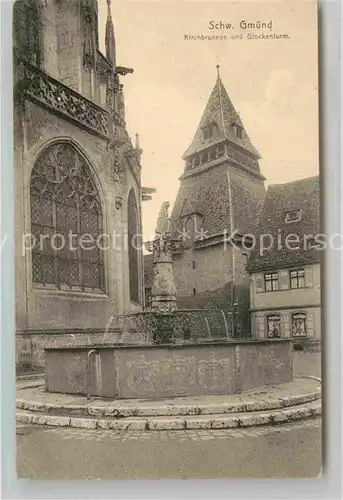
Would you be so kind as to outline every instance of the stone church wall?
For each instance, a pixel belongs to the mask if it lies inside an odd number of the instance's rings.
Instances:
[[[128,171],[124,184],[124,205],[119,211],[115,206],[115,186],[108,163],[106,141],[88,133],[65,120],[52,115],[47,111],[32,103],[25,102],[24,123],[29,124],[23,128],[19,111],[15,113],[16,140],[15,149],[15,215],[16,323],[18,334],[18,361],[20,357],[20,349],[23,348],[23,359],[27,350],[34,352],[37,345],[37,363],[41,357],[41,335],[35,335],[29,340],[28,335],[30,331],[53,329],[104,329],[111,315],[139,308],[135,305],[123,307],[128,303],[128,275],[121,272],[127,265],[127,252],[125,240],[126,210],[126,200],[129,189],[133,186],[139,206],[139,188],[132,174]],[[102,295],[66,292],[44,288],[38,288],[32,283],[31,258],[31,251],[23,252],[23,235],[31,233],[30,212],[30,178],[32,167],[39,154],[48,144],[60,139],[70,141],[88,158],[102,199],[104,230],[109,234],[115,231],[123,236],[116,243],[116,247],[105,252],[105,260],[106,294]]]

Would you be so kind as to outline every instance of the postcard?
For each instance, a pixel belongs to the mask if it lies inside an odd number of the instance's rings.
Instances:
[[[321,420],[321,271],[323,251],[334,243],[323,233],[321,221],[318,131],[318,42],[316,2],[258,1],[197,2],[93,0],[16,0],[13,7],[14,218],[17,468],[19,478],[42,479],[152,479],[318,477],[322,465]]]

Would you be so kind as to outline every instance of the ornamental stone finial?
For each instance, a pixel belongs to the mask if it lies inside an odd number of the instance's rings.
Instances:
[[[158,234],[163,234],[169,231],[170,225],[169,214],[169,210],[170,204],[168,201],[164,201],[162,205],[158,216],[156,228],[155,233]]]

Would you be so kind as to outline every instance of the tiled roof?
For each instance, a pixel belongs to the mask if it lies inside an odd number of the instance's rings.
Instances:
[[[313,263],[320,262],[321,252],[317,249],[309,249],[304,236],[317,235],[320,231],[320,190],[319,177],[315,176],[289,183],[269,186],[256,233],[256,246],[252,251],[248,263],[247,270],[251,272],[271,268],[277,268],[299,264]],[[297,221],[286,223],[286,213],[297,210],[301,210],[301,218]],[[294,233],[294,243],[288,244],[288,249],[285,243],[286,236]],[[262,246],[267,247],[272,238],[274,242],[270,250],[263,250]],[[263,238],[264,245],[260,245],[260,238]],[[299,238],[299,245],[295,238]]]
[[[144,283],[145,287],[149,288],[152,286],[153,280],[153,255],[151,252],[150,254],[146,254],[143,256],[144,268]]]
[[[259,154],[252,144],[245,130],[239,115],[235,110],[218,73],[218,77],[207,105],[201,119],[199,126],[192,142],[182,157],[185,159],[193,154],[220,142],[226,139],[235,144],[259,158]],[[203,128],[212,123],[216,125],[214,135],[206,140],[204,137]],[[243,130],[242,138],[237,137],[233,125],[238,124]]]

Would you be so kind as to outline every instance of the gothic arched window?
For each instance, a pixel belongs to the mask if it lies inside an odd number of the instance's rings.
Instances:
[[[102,230],[102,215],[100,198],[89,168],[85,161],[78,152],[71,144],[64,142],[56,143],[45,149],[36,162],[32,171],[30,185],[31,219],[31,231],[33,236],[32,265],[34,283],[54,285],[59,288],[86,291],[104,291],[103,243],[101,238]]]
[[[187,216],[184,220],[183,234],[183,238],[184,246],[187,247],[192,246],[193,243],[200,238],[203,239],[205,235],[202,230],[202,217],[198,214],[192,214],[194,215]]]
[[[37,5],[35,0],[17,0],[14,5],[13,12],[13,33],[14,47],[18,56],[22,57],[32,64],[39,66],[40,64],[40,40],[39,15]]]
[[[128,246],[129,268],[129,278],[130,300],[139,304],[139,264],[138,247],[140,240],[138,218],[138,213],[136,200],[134,190],[131,188],[128,198]]]

